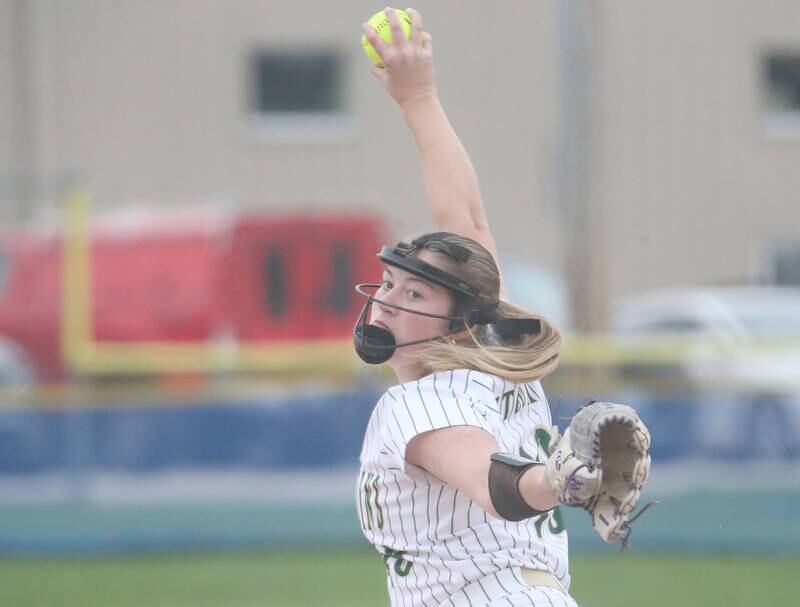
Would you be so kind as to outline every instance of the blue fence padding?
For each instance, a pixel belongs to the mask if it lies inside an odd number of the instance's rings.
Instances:
[[[121,406],[65,410],[20,409],[0,411],[0,474],[26,474],[85,468],[126,471],[155,471],[169,467],[282,469],[324,467],[355,464],[372,407],[380,394],[374,389],[322,395],[275,398],[257,402]],[[778,401],[735,402],[681,398],[658,398],[634,403],[653,433],[652,456],[655,462],[681,458],[760,459],[797,459],[800,454],[800,406]],[[586,399],[574,399],[558,404],[557,416],[569,417]],[[568,422],[558,421],[563,430]]]
[[[795,460],[800,458],[800,400],[765,396],[755,398],[722,394],[690,395],[663,395],[655,396],[643,394],[633,398],[606,396],[609,401],[632,404],[652,433],[651,455],[654,461],[664,462],[683,458],[725,461],[729,462],[761,460]],[[560,403],[554,414],[562,419],[556,421],[562,430],[568,425],[568,419],[581,406],[587,403],[590,399],[570,399]]]
[[[6,411],[0,414],[0,473],[32,473],[87,466],[108,470],[151,471],[169,467],[214,467],[281,468],[327,466],[356,462],[370,412],[379,394],[370,391],[277,399],[263,402],[157,406],[95,408],[75,410],[28,410]]]

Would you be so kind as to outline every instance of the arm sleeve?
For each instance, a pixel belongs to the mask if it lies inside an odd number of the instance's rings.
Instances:
[[[396,447],[400,456],[404,459],[406,446],[418,434],[438,429],[455,426],[473,426],[492,433],[488,422],[482,413],[482,408],[472,394],[449,385],[447,381],[434,380],[403,386],[407,389],[393,390],[390,395],[394,400],[391,409],[390,431],[392,435],[392,442]]]

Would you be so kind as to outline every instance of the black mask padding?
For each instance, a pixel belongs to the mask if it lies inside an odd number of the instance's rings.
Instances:
[[[478,308],[470,311],[467,315],[466,321],[469,326],[480,325],[487,325],[495,322],[495,316],[487,309]],[[494,305],[492,309],[497,308]]]
[[[504,319],[496,320],[492,322],[494,328],[499,337],[505,340],[519,339],[524,335],[529,335],[541,333],[541,323],[539,319],[520,319],[512,318],[510,319]]]
[[[470,309],[456,320],[451,321],[449,329],[453,331],[461,330],[466,326],[472,327],[476,325],[487,325],[495,322],[496,315],[497,303]],[[471,303],[457,294],[458,303],[456,308],[463,308]]]
[[[354,329],[354,338],[356,352],[363,361],[369,364],[381,364],[389,360],[395,352],[396,340],[391,332],[383,328],[376,325],[366,324],[361,324]]]

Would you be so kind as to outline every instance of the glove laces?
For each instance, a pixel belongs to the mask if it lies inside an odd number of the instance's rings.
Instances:
[[[629,539],[632,532],[632,524],[643,514],[653,506],[660,504],[661,502],[656,500],[650,502],[644,506],[633,516],[629,518],[624,527],[625,535],[620,538],[620,553],[623,553],[625,549],[630,547],[630,543]]]

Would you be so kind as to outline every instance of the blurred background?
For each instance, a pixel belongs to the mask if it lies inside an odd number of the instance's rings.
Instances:
[[[0,603],[14,605],[388,605],[381,561],[360,536],[353,503],[358,452],[371,408],[392,377],[386,369],[365,368],[352,353],[350,332],[361,305],[351,287],[379,276],[375,253],[381,244],[432,228],[414,144],[397,109],[371,75],[360,42],[360,25],[384,6],[365,1],[164,0],[0,0]],[[568,336],[560,369],[543,382],[555,414],[566,418],[590,398],[632,403],[653,431],[653,472],[643,500],[662,502],[637,523],[632,550],[621,557],[594,536],[584,512],[568,512],[575,595],[582,605],[746,605],[766,599],[788,602],[800,553],[800,4],[792,0],[559,1],[419,2],[425,28],[433,34],[440,96],[476,167],[512,299],[553,319]],[[641,580],[641,588],[613,588],[622,575]]]

